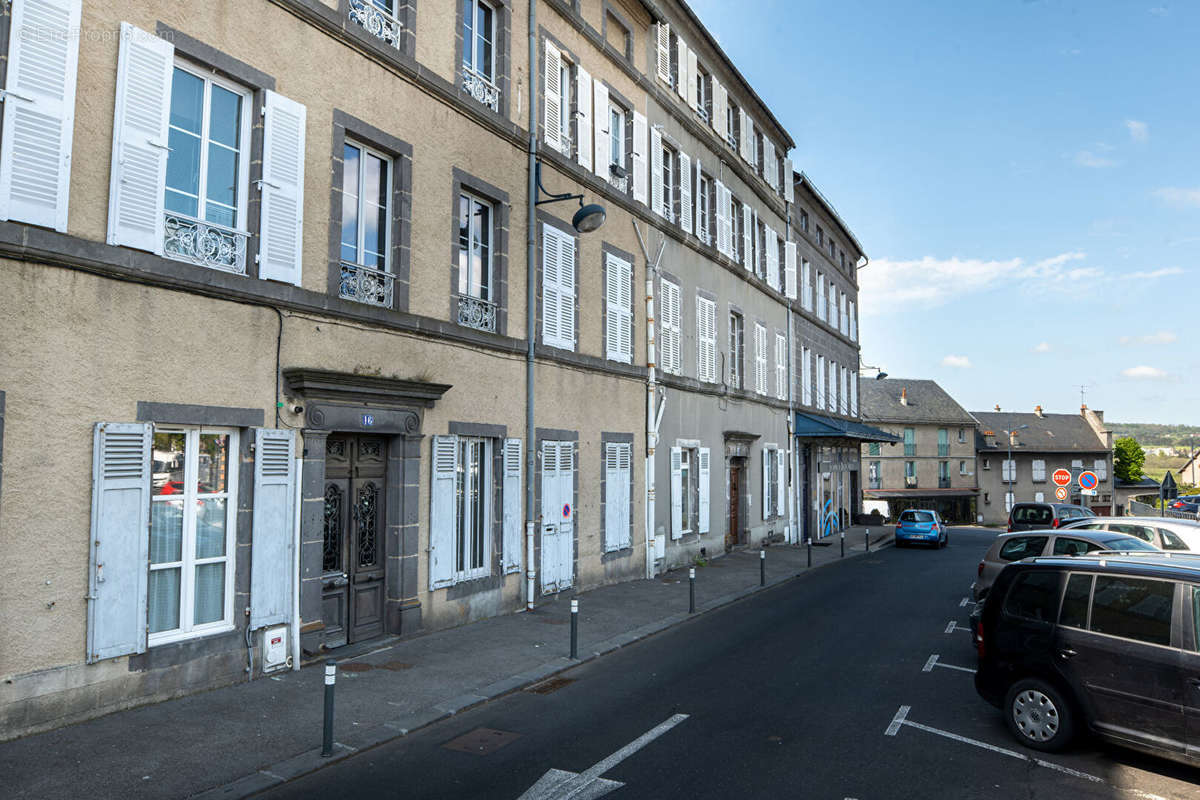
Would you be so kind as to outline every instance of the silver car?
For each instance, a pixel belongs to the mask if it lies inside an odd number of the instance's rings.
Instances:
[[[1081,530],[1074,528],[1059,528],[1008,533],[999,535],[978,565],[977,578],[972,585],[972,599],[977,603],[983,600],[998,575],[1007,564],[1027,558],[1046,555],[1073,556],[1101,550],[1116,551],[1155,551],[1160,549],[1140,538],[1117,532],[1102,530]]]
[[[1187,551],[1200,552],[1200,522],[1173,518],[1141,516],[1125,516],[1121,517],[1097,517],[1072,521],[1061,526],[1059,530],[1073,530],[1106,531],[1133,536],[1153,545],[1157,548],[1168,551]]]

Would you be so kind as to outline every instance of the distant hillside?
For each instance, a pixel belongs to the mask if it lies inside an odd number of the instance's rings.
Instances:
[[[1106,425],[1112,429],[1115,437],[1132,436],[1144,447],[1153,446],[1200,447],[1200,426],[1145,423],[1131,423],[1110,422]],[[1189,434],[1193,437],[1189,443]]]

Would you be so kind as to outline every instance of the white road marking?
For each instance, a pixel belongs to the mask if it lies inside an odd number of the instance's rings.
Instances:
[[[961,601],[959,606],[960,608],[965,607],[968,605],[976,605],[976,603],[968,598],[964,596]]]
[[[952,619],[948,623],[943,633],[949,634],[958,631],[971,632],[970,628],[963,627],[958,625],[957,621]]]
[[[931,672],[934,667],[938,667],[975,674],[978,670],[940,662],[940,654],[931,655],[922,669],[922,672]]]
[[[884,735],[889,736],[895,736],[905,721],[907,716],[912,706],[902,705],[885,731]]]
[[[550,770],[519,798],[519,800],[593,800],[625,785],[621,782],[604,779],[600,776],[669,730],[688,718],[688,714],[676,714],[583,772],[577,773],[554,769]]]
[[[927,673],[932,671],[933,667],[936,665],[939,658],[938,654],[931,655],[922,669],[922,671]]]
[[[912,721],[906,718],[912,706],[902,706],[886,730],[885,735],[895,736],[901,727],[907,726],[956,741],[1020,760],[1030,762],[1039,766],[1093,782],[1105,784],[1104,779],[1084,772],[1005,748]]]

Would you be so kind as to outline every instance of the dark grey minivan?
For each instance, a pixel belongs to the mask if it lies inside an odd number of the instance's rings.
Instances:
[[[1034,502],[1022,502],[1014,504],[1010,511],[1007,528],[1008,532],[1042,529],[1053,529],[1072,520],[1094,517],[1094,512],[1080,506],[1062,503]]]
[[[979,695],[1003,710],[1008,728],[1019,741],[1034,749],[1052,751],[1064,748],[1078,730],[1087,729],[1112,742],[1200,766],[1200,555],[1150,552],[1134,554],[1095,553],[1071,557],[1040,557],[1017,562],[1003,569],[986,600],[976,630],[979,666],[974,680]]]

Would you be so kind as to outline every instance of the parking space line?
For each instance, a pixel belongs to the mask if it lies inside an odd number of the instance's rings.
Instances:
[[[965,607],[969,605],[977,605],[976,601],[972,601],[967,597],[963,597],[959,605],[960,608]]]
[[[971,632],[971,629],[958,625],[957,621],[952,619],[948,623],[943,633],[949,634],[958,631]]]
[[[922,669],[922,672],[931,672],[933,668],[937,663],[939,656],[938,654],[931,655]]]
[[[976,669],[949,664],[940,661],[940,654],[932,654],[929,658],[922,669],[922,672],[931,672],[934,667],[938,667],[975,674],[977,671]]]
[[[908,726],[919,730],[1020,760],[1033,763],[1039,766],[1096,783],[1107,784],[1104,779],[1087,773],[1012,750],[912,721],[907,719],[912,706],[901,706],[884,735],[895,736],[902,726]]]

